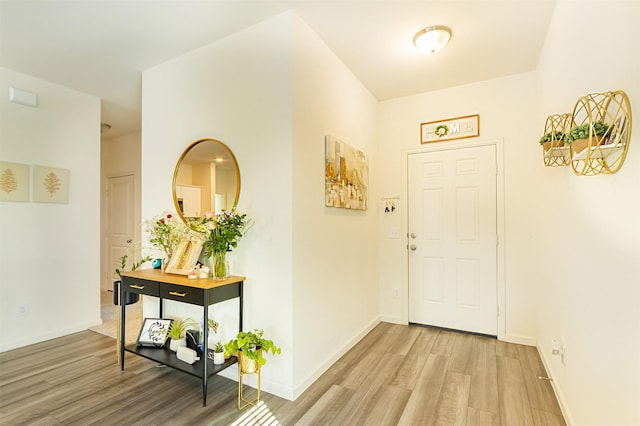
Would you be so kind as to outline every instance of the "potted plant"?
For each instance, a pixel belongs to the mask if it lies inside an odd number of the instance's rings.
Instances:
[[[118,305],[119,290],[121,283],[122,277],[121,273],[125,271],[128,255],[126,254],[120,258],[120,267],[115,269],[115,273],[118,275],[119,279],[113,282],[113,288],[114,296],[113,301],[114,305]],[[121,302],[125,305],[136,303],[139,299],[139,294],[126,292],[124,300]],[[137,262],[133,262],[131,267],[131,271],[134,271],[145,263],[152,260],[151,256],[146,256]]]
[[[592,137],[591,145],[594,146],[602,144],[606,138],[610,136],[612,130],[612,126],[608,125],[601,121],[596,121],[592,123],[589,122],[574,126],[567,135],[566,140],[571,143],[575,152],[580,152],[586,148],[589,144],[590,132]]]
[[[170,350],[176,352],[179,346],[187,346],[186,341],[186,334],[189,329],[193,327],[198,327],[198,323],[191,318],[185,318],[183,319],[177,319],[173,320],[169,328],[167,335],[171,339],[170,344]],[[197,335],[193,337],[197,340]]]
[[[274,355],[281,354],[281,348],[277,347],[272,340],[267,339],[263,337],[264,331],[261,329],[254,329],[254,331],[242,331],[237,334],[236,338],[231,340],[224,345],[225,349],[225,355],[234,355],[238,357],[239,367],[243,373],[249,373],[258,372],[261,366],[267,363],[262,352],[270,352]]]
[[[543,147],[544,151],[549,151],[551,148],[564,146],[566,138],[565,132],[557,131],[549,132],[544,135],[540,138],[539,142]]]
[[[225,360],[225,350],[223,344],[220,342],[216,342],[214,346],[213,347],[213,361],[215,365],[219,365],[224,364]]]

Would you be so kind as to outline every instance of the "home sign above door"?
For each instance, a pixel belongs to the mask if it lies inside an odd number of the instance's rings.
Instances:
[[[421,144],[427,143],[475,137],[480,135],[479,129],[480,125],[479,118],[479,114],[471,115],[436,121],[421,123],[420,126]]]

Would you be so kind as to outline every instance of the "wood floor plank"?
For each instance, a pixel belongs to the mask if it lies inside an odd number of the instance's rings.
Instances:
[[[295,401],[288,401],[263,391],[258,406],[237,410],[237,382],[216,375],[210,379],[207,407],[202,407],[201,380],[129,353],[125,355],[125,371],[120,371],[114,351],[114,339],[89,331],[79,333],[0,354],[0,423],[10,425],[155,425],[226,426],[315,424],[392,426],[399,425],[422,426],[456,424],[479,425],[565,425],[554,396],[546,381],[538,383],[537,376],[544,368],[535,349],[483,337],[434,328],[381,323],[335,363]],[[247,388],[247,394],[254,394],[255,390]]]
[[[295,424],[323,395],[343,377],[351,366],[340,360],[333,365],[301,395],[296,400],[296,404],[291,404],[288,410],[282,413],[281,420],[290,424]]]
[[[424,367],[432,347],[438,335],[437,331],[427,328],[415,328],[420,331],[413,345],[402,361],[397,373],[390,378],[389,385],[403,387],[410,390],[414,389],[420,373]]]
[[[337,385],[332,385],[321,397],[296,423],[295,425],[304,426],[330,424],[338,414],[345,404],[353,394],[354,390]]]
[[[451,357],[448,368],[451,371],[469,375],[472,373],[474,358],[473,360],[472,352],[473,346],[476,336],[465,333],[457,333],[454,339],[452,348]]]
[[[566,424],[562,415],[555,413],[551,413],[535,409],[532,409],[533,413],[534,423],[537,426],[565,426]]]
[[[421,329],[415,327],[401,329],[397,328],[390,329],[383,340],[382,338],[378,345],[382,347],[383,351],[398,354],[403,356],[407,354],[421,334]]]
[[[496,341],[496,356],[508,357],[512,358],[519,359],[518,345],[512,343],[501,341]]]
[[[407,426],[422,425],[426,426],[433,424],[436,417],[436,410],[440,398],[440,394],[446,373],[449,359],[447,356],[438,355],[431,353],[418,379],[416,386],[407,402],[405,409],[398,423],[398,424]]]
[[[373,401],[373,407],[362,424],[369,425],[393,425],[397,424],[403,412],[407,402],[412,392],[404,387],[388,386],[384,386],[375,396]]]
[[[453,350],[454,345],[456,337],[458,333],[452,331],[446,330],[441,330],[432,348],[431,353],[438,354],[436,355],[450,356]]]
[[[367,375],[360,385],[354,388],[348,404],[338,413],[332,424],[340,425],[353,424],[363,424],[368,415],[375,407],[379,400],[380,391],[388,381],[390,376],[394,375],[399,367],[399,362],[402,356],[390,353],[386,353],[381,356],[379,364],[373,368],[371,374]]]
[[[377,371],[378,371],[380,362],[382,358],[382,353],[370,351],[365,353],[362,359],[347,370],[344,377],[339,382],[340,385],[347,388],[354,389],[361,386],[363,382],[367,380],[368,376]],[[384,369],[383,365],[380,369]]]
[[[469,406],[484,412],[490,412],[497,415],[499,411],[498,386],[495,344],[495,339],[477,336],[474,340],[473,349],[473,363],[471,375]]]
[[[536,348],[527,346],[519,346],[518,349],[526,387],[530,403],[532,408],[543,411],[561,415],[561,410],[558,403],[550,381],[546,380],[540,380],[539,377],[547,377],[548,375],[542,363]]]
[[[531,409],[519,360],[504,356],[497,356],[498,385],[498,389],[500,404],[500,409],[501,423],[505,425],[524,425],[528,426],[534,424]]]
[[[484,411],[474,408],[470,406],[467,411],[466,426],[500,426],[499,415],[496,413]]]
[[[458,426],[465,425],[468,406],[468,401],[470,385],[470,376],[452,371],[447,371],[442,387],[440,400],[437,409],[435,425],[454,425]]]

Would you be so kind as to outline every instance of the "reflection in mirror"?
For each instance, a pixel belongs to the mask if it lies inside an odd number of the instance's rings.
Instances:
[[[240,191],[240,174],[236,159],[231,150],[223,143],[214,139],[202,139],[193,143],[183,152],[175,168],[173,180],[173,193],[174,203],[177,213],[187,225],[191,219],[201,218],[209,213],[216,214],[223,210],[231,210],[238,200]]]

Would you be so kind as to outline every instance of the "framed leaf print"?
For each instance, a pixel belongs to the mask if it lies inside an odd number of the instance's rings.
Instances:
[[[29,202],[29,165],[25,164],[0,161],[0,201],[4,201]]]
[[[33,201],[44,203],[68,203],[69,197],[69,170],[45,166],[34,166],[33,177]]]

